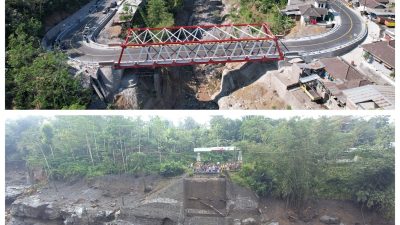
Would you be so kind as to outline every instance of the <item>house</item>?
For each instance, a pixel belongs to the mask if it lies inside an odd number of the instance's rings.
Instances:
[[[325,91],[327,96],[325,98],[326,105],[330,108],[335,109],[344,107],[346,103],[346,99],[342,92],[334,82],[327,80],[323,80],[322,83],[323,88]]]
[[[372,83],[367,79],[352,66],[339,58],[323,58],[325,59],[315,60],[309,63],[294,63],[291,67],[291,71],[288,72],[290,78],[285,79],[285,75],[283,74],[278,77],[280,83],[284,84],[279,92],[283,97],[283,92],[290,90],[294,87],[300,87],[306,95],[312,102],[323,103],[327,107],[333,109],[339,109],[345,107],[346,103],[346,98],[343,91],[349,89],[364,86]]]
[[[385,29],[383,40],[384,39],[386,41],[390,41],[395,40],[395,29],[393,28],[389,28]]]
[[[298,63],[298,65],[302,71],[301,77],[303,77],[310,76],[315,74],[321,77],[323,76],[325,66],[322,62],[318,60],[314,60],[314,61],[307,63]]]
[[[376,9],[384,9],[386,8],[385,4],[380,3],[379,0],[359,0],[359,3],[361,10],[366,11],[367,9],[371,10]],[[366,8],[365,9],[365,10],[362,9]]]
[[[293,66],[288,67],[277,76],[273,76],[272,81],[274,84],[275,89],[277,92],[279,96],[285,96],[286,92],[290,90],[299,86],[299,81],[300,75],[302,72],[301,68],[296,64],[291,65]]]
[[[351,110],[360,109],[370,110],[375,109],[381,109],[390,110],[395,108],[395,89],[393,86],[373,85],[367,85],[365,86],[359,87],[346,90],[343,91],[343,93],[346,97],[346,108]]]
[[[347,89],[367,85],[372,83],[368,80],[359,72],[353,67],[344,61],[338,58],[325,58],[320,60],[325,66],[325,78],[330,81],[334,82],[339,90],[343,90]]]
[[[391,17],[394,16],[394,12],[393,12],[389,9],[387,9],[387,5],[386,7],[387,2],[383,0],[358,0],[358,3],[352,3],[359,6],[358,9],[360,11],[370,15],[374,18],[377,16]]]
[[[309,98],[314,102],[320,101],[323,97],[324,95],[319,92],[318,89],[321,84],[319,75],[314,74],[306,77],[302,77],[299,79],[300,87]]]
[[[324,74],[322,75],[325,79],[320,82],[322,82],[321,89],[322,92],[327,93],[324,97],[327,107],[334,109],[341,108],[345,106],[346,102],[346,98],[344,95],[343,91],[347,89],[363,86],[371,84],[371,82],[367,79],[353,67],[344,61],[338,58],[325,58],[319,60],[325,65],[324,70]]]
[[[392,41],[380,41],[368,44],[365,44],[361,46],[363,49],[365,53],[370,55],[369,59],[371,63],[375,62],[384,65],[384,67],[391,71],[394,71],[395,67],[395,40],[390,40]]]
[[[280,12],[282,13],[296,21],[300,21],[301,17],[301,14],[299,10],[299,6],[297,5],[287,5],[285,9]]]
[[[327,5],[328,1],[329,0],[315,0],[314,2],[314,6],[317,8],[327,8],[328,4]]]
[[[297,21],[301,21],[301,24],[316,24],[317,22],[324,21],[328,13],[328,0],[289,0],[287,5],[285,9],[281,11],[285,15],[289,16]]]
[[[325,20],[325,16],[329,15],[328,14],[328,10],[325,8],[316,8],[315,6],[311,5],[301,5],[299,7],[301,18],[301,20],[300,20],[302,24],[315,24],[318,22]]]
[[[369,17],[377,23],[379,23],[387,25],[389,27],[394,27],[395,23],[394,22],[395,16],[395,12],[394,12],[391,10],[384,8],[386,9],[375,9],[371,10],[367,9],[366,12],[371,16]],[[387,24],[386,20],[390,21],[391,23],[392,24]]]

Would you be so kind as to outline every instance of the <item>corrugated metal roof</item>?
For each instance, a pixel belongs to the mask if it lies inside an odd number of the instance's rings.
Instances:
[[[316,80],[320,78],[318,75],[314,74],[313,75],[305,77],[300,78],[299,81],[302,83],[307,83],[311,81]]]
[[[395,89],[393,86],[371,85],[364,86],[345,90],[343,90],[344,95],[346,96],[348,101],[350,101],[356,105],[364,102],[373,101],[379,108],[384,109],[394,109],[395,99]]]

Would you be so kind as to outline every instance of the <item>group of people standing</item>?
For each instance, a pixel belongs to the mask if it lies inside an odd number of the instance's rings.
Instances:
[[[193,165],[192,163],[191,167],[193,168],[194,173],[201,174],[215,174],[220,173],[224,171],[235,171],[239,170],[241,166],[241,162],[235,162],[219,163],[221,162],[213,163],[209,163],[197,162]]]

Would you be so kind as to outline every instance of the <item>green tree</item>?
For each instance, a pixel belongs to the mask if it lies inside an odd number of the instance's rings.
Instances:
[[[44,34],[44,30],[43,22],[50,16],[61,11],[64,13],[72,13],[90,0],[33,0],[29,1],[21,0],[6,0],[6,68],[6,108],[29,109],[37,108],[54,109],[80,109],[85,108],[89,101],[89,91],[83,90],[79,83],[74,80],[68,73],[67,58],[63,55],[59,53],[46,53],[41,49],[40,40]]]
[[[57,52],[51,52],[47,53],[43,53],[33,60],[32,64],[13,70],[12,73],[14,79],[15,87],[12,92],[14,96],[13,103],[13,107],[20,109],[58,109],[81,106],[85,106],[89,100],[90,91],[82,87],[78,80],[74,79],[69,73],[65,55]]]
[[[291,29],[294,25],[294,21],[290,17],[283,15],[280,11],[281,8],[285,7],[287,0],[254,0],[256,1],[239,0],[239,9],[233,8],[230,13],[230,17],[237,23],[268,23],[271,29],[274,33],[281,34]]]
[[[151,27],[168,27],[173,25],[174,21],[173,14],[168,11],[168,8],[165,1],[163,0],[148,0],[147,3],[147,25]]]

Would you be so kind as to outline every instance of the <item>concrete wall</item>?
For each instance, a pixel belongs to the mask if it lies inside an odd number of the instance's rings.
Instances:
[[[191,210],[191,212],[200,211],[213,211],[210,207],[200,202],[202,202],[211,205],[216,209],[221,212],[225,212],[226,210],[227,195],[226,194],[226,178],[195,178],[185,178],[183,182],[184,196],[184,206],[185,210]]]
[[[112,102],[113,100],[114,95],[118,90],[120,86],[122,77],[124,71],[123,69],[117,70],[114,69],[113,66],[101,66],[97,72],[97,76],[99,80],[103,83],[104,86],[102,87],[105,91],[107,101]]]
[[[281,98],[285,97],[285,94],[288,92],[287,89],[286,85],[281,82],[275,74],[271,75],[271,86],[277,93]]]
[[[293,109],[301,109],[301,103],[299,103],[293,95],[287,89],[286,85],[283,83],[281,81],[277,76],[280,75],[272,74],[271,77],[271,88],[276,91],[279,97],[285,100],[286,104],[290,105],[292,108]]]

